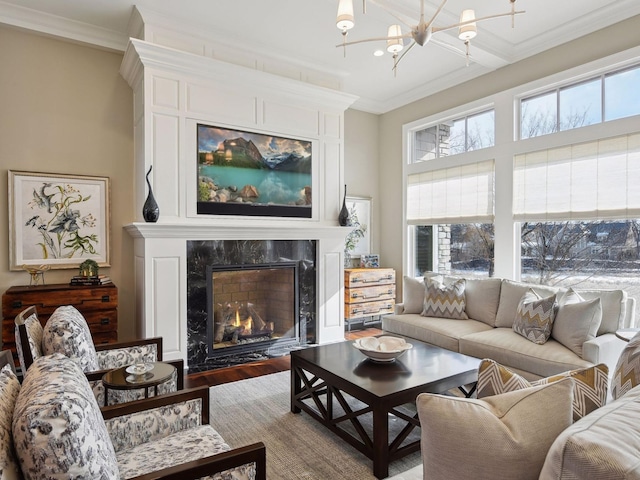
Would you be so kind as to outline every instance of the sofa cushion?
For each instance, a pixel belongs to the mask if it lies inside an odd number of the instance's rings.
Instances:
[[[531,382],[504,366],[490,359],[483,359],[478,370],[477,398],[487,397],[534,386],[556,382],[564,378],[572,377],[575,381],[573,408],[573,418],[575,422],[606,403],[608,388],[608,366],[601,364],[587,368],[568,371],[563,373]]]
[[[24,325],[27,331],[28,343],[33,360],[43,355],[42,348],[43,328],[36,313],[34,313],[25,319],[24,320]],[[19,333],[18,325],[15,325],[15,330],[16,348],[21,366],[25,365],[24,354],[21,341],[19,341],[20,336]]]
[[[450,285],[446,285],[433,279],[429,278],[425,280],[426,290],[424,303],[423,316],[459,319],[468,319],[465,309],[465,279],[459,279]]]
[[[60,353],[70,358],[80,365],[83,372],[89,372],[99,370],[98,360],[92,337],[84,316],[74,306],[61,306],[56,309],[48,320],[44,328],[43,339],[43,350],[45,354]]]
[[[519,302],[528,289],[532,289],[541,297],[546,297],[559,292],[558,288],[541,285],[524,283],[503,279],[500,291],[500,299],[496,316],[495,326],[511,328],[515,319]]]
[[[541,345],[545,343],[550,337],[557,307],[556,296],[555,294],[545,298],[541,298],[533,289],[529,289],[523,296],[519,303],[515,319],[512,327],[514,331],[531,341]]]
[[[621,398],[611,402],[575,423],[559,434],[549,450],[540,475],[541,480],[561,479],[631,479],[640,477],[640,462],[638,454],[640,450],[640,422],[636,421],[640,416],[640,387],[636,387]]]
[[[624,321],[627,315],[627,292],[623,290],[607,290],[575,289],[580,296],[586,300],[592,300],[598,297],[601,301],[602,311],[602,320],[597,332],[597,336],[607,333],[615,333],[616,330],[625,326]]]
[[[625,347],[618,360],[613,376],[611,386],[613,400],[622,397],[626,393],[640,384],[640,333],[633,337]]]
[[[117,453],[117,460],[120,471],[120,478],[127,479],[191,461],[195,461],[203,458],[230,450],[230,448],[211,425],[203,425],[182,430],[153,441],[139,445],[130,449],[122,450]]]
[[[493,480],[497,478],[526,480],[537,479],[549,448],[557,436],[572,423],[573,379],[567,378],[551,384],[528,388],[483,399],[470,399],[430,394],[419,394],[416,401],[421,427],[421,447],[425,476],[431,480],[456,479]]]
[[[5,365],[0,372],[0,479],[5,480],[12,480],[21,479],[22,475],[16,455],[12,432],[12,421],[15,405],[20,389],[20,384],[15,374],[9,365]]]
[[[464,320],[430,317],[425,317],[415,314],[391,314],[382,317],[382,328],[385,332],[392,333],[412,338],[444,348],[456,352],[459,350],[459,339],[469,334],[491,330],[491,327],[481,322],[472,319]]]
[[[71,478],[118,478],[118,468],[115,453],[99,408],[84,374],[78,365],[66,356],[56,353],[36,360],[26,373],[15,407],[12,428],[18,458],[25,477],[32,479]]]
[[[532,380],[557,374],[570,370],[592,366],[593,364],[583,359],[551,337],[544,345],[539,345],[529,341],[515,332],[510,328],[496,328],[491,330],[469,334],[459,339],[459,352],[477,358],[490,358],[504,365],[522,372],[531,372],[527,378]]]
[[[602,320],[602,312],[601,299],[597,298],[590,300],[584,300],[574,289],[569,289],[560,299],[558,303],[558,310],[553,324],[552,335],[556,340],[582,357],[582,346],[586,341],[594,339],[598,329]]]

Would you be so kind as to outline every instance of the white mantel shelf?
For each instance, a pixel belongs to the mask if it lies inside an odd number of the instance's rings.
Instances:
[[[280,223],[272,221],[261,224],[255,221],[250,224],[246,223],[218,224],[178,222],[174,223],[151,223],[137,222],[124,226],[125,230],[134,238],[170,238],[196,240],[254,240],[258,239],[279,240],[339,240],[343,241],[351,228],[331,225],[302,225],[296,222],[286,223]]]

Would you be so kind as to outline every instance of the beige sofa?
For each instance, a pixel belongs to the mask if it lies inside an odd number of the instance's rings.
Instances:
[[[636,326],[635,315],[635,299],[628,297],[624,290],[576,290],[584,300],[600,299],[602,318],[595,337],[583,340],[585,328],[579,315],[565,316],[562,324],[554,324],[551,336],[543,345],[537,344],[513,331],[513,325],[521,297],[531,288],[543,297],[556,293],[559,299],[565,291],[558,288],[524,283],[499,278],[465,279],[465,311],[469,319],[465,320],[422,316],[425,287],[424,280],[405,277],[403,281],[403,303],[396,304],[394,314],[382,317],[382,328],[387,333],[402,335],[478,358],[490,358],[512,369],[530,380],[546,377],[569,370],[604,363],[612,371],[626,343],[615,336],[616,330]],[[444,284],[454,282],[458,277],[444,277]]]

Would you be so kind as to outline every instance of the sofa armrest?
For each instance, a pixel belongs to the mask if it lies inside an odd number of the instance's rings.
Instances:
[[[403,314],[404,310],[404,304],[402,303],[396,303],[394,306],[394,314],[399,315],[399,314]]]
[[[584,343],[583,346],[583,353],[582,358],[594,364],[604,363],[608,366],[610,376],[613,374],[619,357],[627,343],[620,339],[613,333],[606,333]]]
[[[129,480],[146,480],[159,479],[174,480],[197,479],[220,472],[232,469],[236,467],[252,463],[255,463],[255,480],[266,480],[266,446],[261,442],[257,443],[235,449],[172,467],[148,474],[135,477]]]
[[[621,323],[620,328],[638,328],[638,323],[635,315],[636,307],[636,299],[632,297],[626,297],[626,312],[625,317]]]

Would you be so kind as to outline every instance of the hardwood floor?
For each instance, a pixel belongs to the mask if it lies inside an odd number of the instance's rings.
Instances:
[[[205,372],[190,374],[185,377],[185,388],[190,388],[202,386],[211,386],[283,371],[290,369],[290,356],[285,356],[264,361],[253,362],[248,364],[218,369]],[[382,334],[382,330],[375,328],[365,328],[367,329],[355,330],[345,333],[345,340],[353,340],[364,337]]]

